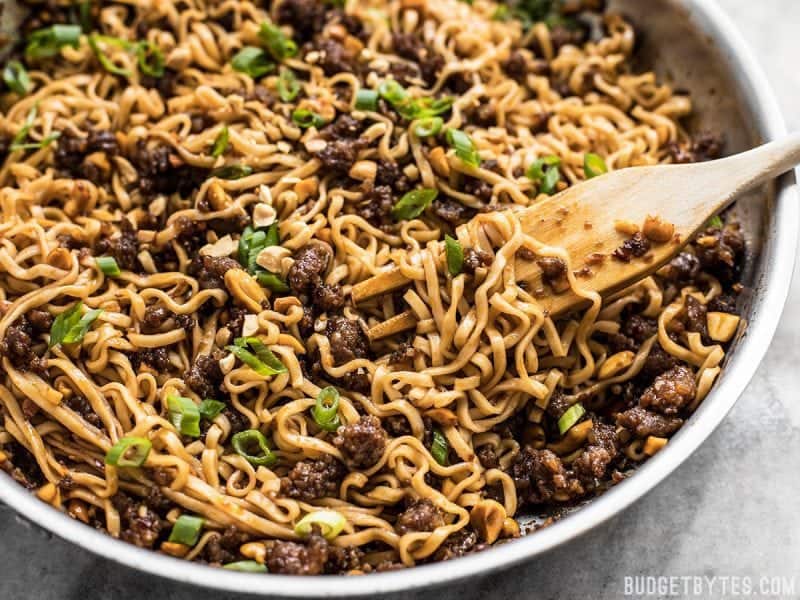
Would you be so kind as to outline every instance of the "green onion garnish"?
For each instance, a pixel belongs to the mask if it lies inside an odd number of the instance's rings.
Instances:
[[[481,159],[473,140],[465,133],[459,130],[450,128],[446,132],[446,139],[450,147],[454,149],[456,156],[460,158],[465,164],[476,167],[480,165]]]
[[[529,167],[526,172],[526,176],[532,181],[539,184],[539,192],[551,195],[555,190],[557,184],[561,179],[561,175],[558,168],[561,163],[561,159],[555,155],[549,155],[536,159]]]
[[[375,112],[378,108],[378,92],[367,88],[361,88],[356,92],[355,109]]]
[[[20,95],[26,94],[31,89],[31,82],[27,71],[20,61],[12,60],[8,62],[3,70],[3,79],[10,90]]]
[[[312,416],[319,427],[327,431],[336,431],[341,423],[338,413],[340,396],[338,391],[335,387],[329,386],[322,389],[317,396],[315,405],[312,409]]]
[[[221,179],[232,180],[239,179],[248,176],[253,173],[253,168],[248,165],[238,164],[226,165],[213,170],[210,175]]]
[[[217,136],[213,144],[211,155],[216,158],[224,154],[228,147],[229,143],[229,131],[227,126],[223,126],[220,132]]]
[[[463,249],[459,241],[446,234],[445,237],[445,241],[446,261],[449,273],[453,276],[455,276],[462,272],[464,257]]]
[[[256,337],[248,337],[246,338],[236,338],[233,345],[226,346],[228,350],[257,373],[263,376],[272,376],[288,371],[281,361]]]
[[[288,285],[277,275],[268,271],[257,271],[255,274],[256,279],[261,286],[278,293],[281,293],[289,291]]]
[[[395,103],[393,106],[401,115],[409,120],[426,118],[439,115],[449,110],[452,106],[453,102],[453,98],[449,97],[436,98],[426,97],[421,98],[409,99]]]
[[[417,120],[413,126],[414,134],[419,138],[425,138],[437,135],[441,130],[443,126],[443,118],[436,116],[432,117],[428,117]]]
[[[241,561],[235,562],[223,565],[222,568],[237,571],[253,573],[265,573],[269,571],[266,566],[253,560],[245,560]]]
[[[69,309],[63,312],[56,317],[51,327],[50,336],[49,347],[53,347],[59,344],[66,344],[80,342],[88,331],[91,325],[103,311],[102,309],[96,309],[90,310],[81,316],[82,302],[79,301]]]
[[[722,229],[724,225],[723,221],[719,215],[714,215],[706,224],[706,228],[715,228]]]
[[[562,414],[557,423],[560,434],[562,435],[575,425],[586,412],[582,404],[576,403],[571,406]]]
[[[319,128],[326,124],[326,120],[322,116],[307,109],[298,109],[293,110],[291,117],[293,122],[299,127],[305,129],[309,128],[313,126]]]
[[[201,418],[207,420],[212,420],[221,413],[226,406],[223,402],[212,399],[205,399],[198,405],[198,410]]]
[[[105,463],[111,465],[121,467],[140,467],[146,460],[152,448],[152,444],[149,439],[141,437],[123,437],[108,451],[105,457]]]
[[[280,239],[279,226],[277,221],[274,221],[268,228],[266,232],[265,247],[276,246],[280,244]]]
[[[273,464],[277,461],[277,457],[270,448],[264,435],[259,430],[253,429],[249,429],[235,434],[232,439],[232,444],[235,451],[253,465],[258,466],[269,466]]]
[[[106,256],[96,257],[95,260],[97,266],[105,275],[113,277],[119,276],[121,273],[120,269],[114,257]]]
[[[432,457],[441,465],[445,467],[448,463],[449,445],[447,440],[443,433],[438,429],[433,429],[433,439],[430,450]]]
[[[267,272],[260,269],[256,262],[258,255],[264,248],[279,245],[280,242],[278,224],[276,221],[265,230],[254,230],[251,226],[247,226],[241,235],[238,248],[238,259],[241,265],[252,274],[257,275]],[[262,284],[265,288],[274,285],[278,288],[282,287],[278,283],[267,278],[263,278],[264,282]],[[287,291],[280,289],[276,289],[273,291]]]
[[[271,54],[276,60],[281,61],[289,57],[294,56],[297,52],[297,44],[291,39],[286,36],[281,29],[269,22],[263,22],[259,32],[259,37]]]
[[[13,151],[15,146],[20,146],[24,144],[29,132],[33,125],[37,116],[38,110],[38,104],[36,104],[29,110],[24,123],[12,140],[10,149]]]
[[[277,84],[277,89],[279,96],[283,102],[292,102],[298,95],[301,89],[300,85],[294,72],[290,69],[285,67],[281,67]]]
[[[245,46],[231,59],[231,64],[235,71],[241,72],[253,78],[258,78],[272,71],[275,67],[269,56],[263,49],[257,47]]]
[[[21,143],[12,144],[9,148],[11,151],[24,150],[39,149],[47,147],[54,141],[60,137],[61,132],[54,132],[42,138],[39,142]]]
[[[100,46],[102,44],[128,49],[132,46],[130,43],[120,38],[95,34],[88,35],[88,43],[95,54],[102,67],[107,71],[113,74],[125,77],[129,77],[131,74],[129,70],[118,66],[108,57]]]
[[[384,80],[379,86],[378,91],[379,95],[393,105],[397,104],[405,100],[408,96],[407,92],[403,86],[394,80]]]
[[[62,47],[69,45],[77,48],[78,46],[82,28],[78,25],[56,24],[49,27],[37,30],[30,34],[25,50],[25,56],[30,59],[47,58],[57,55]]]
[[[195,516],[185,515],[181,515],[176,521],[173,526],[168,539],[169,542],[177,543],[189,546],[194,546],[197,542],[206,519]]]
[[[198,406],[189,398],[170,395],[167,399],[169,414],[169,420],[181,434],[193,437],[199,437],[201,432],[199,427],[200,415]]]
[[[497,6],[491,17],[494,21],[505,21],[510,18],[510,14],[509,7],[502,4]]]
[[[79,19],[81,27],[83,33],[89,33],[92,29],[91,4],[91,0],[85,0],[79,3]]]
[[[163,53],[159,47],[154,43],[150,41],[142,41],[137,46],[136,52],[139,68],[142,73],[151,77],[159,78],[163,76],[165,71],[165,58]]]
[[[586,179],[589,179],[604,174],[608,172],[608,168],[603,158],[596,154],[592,153],[586,153],[584,156],[584,172]]]
[[[438,195],[438,189],[424,188],[411,191],[405,194],[392,208],[392,216],[397,220],[409,220],[417,217],[425,210]]]
[[[314,526],[318,527],[325,538],[331,540],[338,536],[343,529],[346,523],[345,517],[339,512],[332,510],[320,510],[308,514],[299,521],[295,526],[295,533],[302,537],[308,537],[312,533]]]

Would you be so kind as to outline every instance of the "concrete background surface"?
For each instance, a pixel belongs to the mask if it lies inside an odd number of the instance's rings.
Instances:
[[[794,588],[768,597],[800,597],[800,424],[800,279],[797,275],[779,331],[759,371],[730,415],[699,451],[659,487],[620,516],[582,538],[532,562],[498,574],[427,593],[404,594],[402,598],[424,599],[533,598],[549,599],[588,598],[600,600],[625,596],[625,577],[641,575],[751,577],[757,587],[761,576],[794,577]],[[0,599],[79,600],[154,598],[161,600],[234,599],[227,595],[174,584],[127,569],[89,554],[72,545],[25,526],[9,511],[0,509]],[[778,96],[790,129],[800,130],[800,0],[719,0],[756,52]],[[721,578],[714,589],[693,597],[734,598],[735,590],[723,592]],[[668,592],[649,594],[648,598],[668,597]]]

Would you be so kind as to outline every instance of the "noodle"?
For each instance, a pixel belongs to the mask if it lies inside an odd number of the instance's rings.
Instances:
[[[587,155],[597,155],[603,170],[714,157],[721,147],[714,135],[689,136],[681,124],[692,102],[649,74],[630,71],[636,32],[619,16],[590,11],[597,2],[560,2],[525,25],[511,8],[483,0],[402,0],[336,3],[290,0],[264,4],[241,0],[125,1],[34,4],[24,34],[56,24],[84,23],[84,34],[45,57],[15,50],[31,81],[24,91],[4,90],[0,120],[0,408],[0,465],[18,481],[74,517],[139,546],[217,565],[251,560],[285,574],[363,573],[452,558],[521,534],[514,515],[540,513],[600,492],[666,444],[712,387],[738,321],[735,296],[744,243],[736,223],[714,222],[679,256],[656,274],[608,298],[584,289],[563,248],[546,246],[524,232],[514,211],[589,177]],[[407,287],[354,304],[352,286],[393,267],[410,281]],[[567,290],[586,298],[589,308],[555,319],[541,308],[537,296]],[[547,289],[534,289],[516,276],[517,258],[539,262]],[[150,448],[140,466],[123,466],[135,451],[110,458],[134,437]],[[192,514],[205,520],[193,540],[179,539],[177,522]],[[395,318],[413,319],[413,328],[378,337],[375,328]],[[332,410],[321,398],[338,398]]]

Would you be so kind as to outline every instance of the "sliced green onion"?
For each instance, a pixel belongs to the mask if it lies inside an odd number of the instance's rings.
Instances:
[[[212,420],[221,413],[226,406],[224,402],[212,399],[204,399],[198,407],[198,410],[201,418],[207,420]]]
[[[229,144],[229,131],[227,126],[223,126],[220,132],[217,136],[213,144],[211,155],[214,157],[222,156],[227,149]]]
[[[266,566],[253,560],[245,560],[226,564],[221,568],[237,571],[253,573],[267,573],[268,571]]]
[[[259,374],[263,376],[273,376],[288,371],[281,361],[256,337],[248,337],[234,339],[234,345],[227,346],[227,349],[243,362]],[[246,349],[249,345],[250,350]]]
[[[437,116],[432,117],[428,117],[417,120],[413,126],[414,134],[419,138],[424,138],[436,136],[441,131],[444,122],[442,118]]]
[[[270,448],[264,435],[259,430],[253,429],[249,429],[238,433],[233,436],[232,443],[234,450],[252,464],[256,466],[269,466],[273,464],[277,461],[277,457]]]
[[[319,528],[323,536],[328,540],[332,540],[338,536],[342,531],[346,523],[345,517],[339,512],[331,510],[321,510],[309,513],[298,522],[295,526],[295,533],[302,537],[308,537],[312,532],[315,526]]]
[[[138,65],[141,72],[151,77],[158,78],[162,77],[165,72],[165,58],[163,53],[159,47],[154,43],[148,40],[140,42],[137,46],[136,52]]]
[[[293,111],[291,117],[293,122],[299,127],[305,129],[309,128],[313,126],[319,128],[326,124],[326,120],[322,116],[307,109],[302,109],[298,108]]]
[[[231,64],[235,71],[241,72],[255,79],[260,77],[272,71],[275,67],[269,56],[263,49],[257,47],[245,46],[231,59]]]
[[[297,44],[291,39],[286,36],[280,28],[268,22],[264,22],[261,26],[259,33],[260,38],[270,53],[276,60],[281,61],[289,57],[294,56],[297,52]]]
[[[42,138],[39,142],[21,143],[12,144],[9,148],[12,151],[22,150],[41,149],[46,147],[61,136],[61,132],[54,132]]]
[[[604,174],[608,172],[608,168],[603,158],[596,154],[592,153],[586,153],[584,156],[584,172],[586,179],[589,179]]]
[[[205,523],[205,519],[195,516],[185,515],[181,515],[176,521],[173,526],[168,539],[169,542],[177,543],[189,546],[194,546],[198,540],[203,527]]]
[[[30,59],[43,58],[48,58],[57,55],[62,47],[69,45],[73,47],[78,47],[82,28],[78,25],[56,24],[49,27],[37,30],[30,34],[25,50],[25,56]]]
[[[561,175],[558,168],[561,163],[561,159],[555,155],[549,155],[539,158],[532,163],[526,171],[526,176],[532,181],[539,184],[539,192],[551,195],[555,191],[557,183],[561,180]]]
[[[576,403],[571,406],[562,414],[557,423],[560,434],[562,435],[575,425],[586,412],[582,404]]]
[[[409,220],[417,217],[425,210],[438,195],[438,190],[431,188],[424,188],[411,191],[405,194],[392,208],[392,216],[397,220]]]
[[[120,269],[114,257],[108,256],[103,256],[101,257],[96,257],[95,260],[97,266],[105,275],[113,277],[119,276],[121,273]]]
[[[403,101],[408,97],[408,93],[401,84],[394,80],[384,80],[379,86],[378,91],[379,95],[393,105],[397,104]]]
[[[253,173],[253,168],[248,165],[238,164],[231,164],[214,169],[211,173],[211,176],[222,179],[231,180],[239,179],[248,176]]]
[[[448,463],[449,445],[447,440],[443,433],[437,429],[433,429],[433,439],[430,450],[432,457],[441,465],[445,467]]]
[[[131,74],[129,70],[117,65],[108,57],[100,46],[101,42],[103,44],[129,49],[130,43],[122,39],[109,36],[105,36],[96,34],[92,34],[88,36],[88,43],[95,54],[102,67],[107,71],[113,74],[125,77],[129,77]]]
[[[378,100],[379,96],[377,91],[366,88],[361,88],[356,92],[355,109],[375,112],[378,108]]]
[[[449,97],[436,98],[426,97],[414,99],[409,99],[393,104],[394,108],[404,117],[410,120],[425,118],[436,116],[448,111],[452,106],[453,102],[453,98]]]
[[[278,226],[278,222],[274,222],[266,231],[262,230],[255,230],[250,226],[246,227],[241,236],[239,241],[238,252],[238,259],[241,265],[251,273],[257,276],[263,272],[258,266],[256,262],[258,254],[265,248],[273,246],[279,245],[280,241]],[[269,281],[270,284],[281,286],[268,278],[264,278],[265,282]],[[286,291],[277,289],[274,291]]]
[[[462,272],[464,257],[463,248],[458,240],[448,235],[445,235],[445,242],[446,260],[449,273],[453,276],[455,276]]]
[[[275,220],[269,227],[266,232],[265,247],[270,247],[280,245],[279,223]]]
[[[710,218],[706,224],[706,228],[715,228],[722,229],[724,225],[723,221],[719,215],[716,215]]]
[[[450,128],[446,132],[446,139],[450,147],[454,149],[456,154],[465,164],[479,167],[481,160],[476,147],[469,135],[459,130]]]
[[[169,414],[169,420],[181,434],[193,437],[199,437],[201,432],[199,427],[200,415],[198,406],[189,398],[170,395],[167,399]]]
[[[69,309],[63,312],[56,317],[51,327],[50,336],[49,347],[53,347],[59,344],[80,342],[83,338],[91,325],[103,311],[102,309],[94,309],[89,311],[81,317],[82,302],[79,301]]]
[[[312,410],[312,416],[319,427],[327,431],[336,431],[341,423],[338,413],[340,396],[338,391],[335,387],[329,386],[322,389],[317,396],[315,404]]]
[[[79,4],[79,17],[81,28],[83,33],[89,33],[92,29],[91,2],[91,0],[85,0]]]
[[[26,94],[31,88],[31,82],[27,71],[23,65],[18,60],[12,60],[8,62],[3,70],[3,79],[10,90],[20,95]]]
[[[28,134],[34,123],[38,112],[38,104],[35,104],[29,111],[26,117],[26,119],[23,125],[12,140],[10,148],[12,151],[15,150],[15,146],[22,146],[27,138]]]
[[[258,282],[261,286],[271,290],[272,291],[280,293],[286,292],[290,289],[284,280],[277,275],[268,271],[258,271],[255,276]]]
[[[290,69],[285,67],[281,67],[277,84],[277,89],[279,96],[283,102],[292,102],[298,95],[301,89],[300,85],[294,72]]]
[[[510,17],[509,6],[502,4],[497,6],[491,17],[494,21],[507,21]]]
[[[140,467],[146,460],[152,448],[152,444],[149,439],[141,437],[123,437],[107,452],[104,463],[119,467]]]

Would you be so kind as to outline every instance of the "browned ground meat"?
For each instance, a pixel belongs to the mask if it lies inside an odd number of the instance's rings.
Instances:
[[[23,317],[7,328],[4,338],[0,343],[0,355],[5,356],[15,368],[21,371],[32,371],[43,375],[47,368],[47,360],[38,356],[33,348],[34,342],[32,338],[33,331],[29,322]]]
[[[395,527],[398,534],[403,535],[410,532],[424,532],[431,531],[445,524],[444,519],[441,513],[431,500],[426,498],[413,501],[404,512],[399,515],[396,522]]]
[[[563,414],[572,404],[572,402],[566,398],[563,392],[557,388],[552,394],[546,409],[547,413],[555,419],[559,419]]]
[[[466,222],[476,214],[475,210],[464,205],[457,201],[447,197],[443,197],[436,200],[432,203],[431,207],[435,215],[451,225],[456,226]]]
[[[517,50],[513,50],[510,55],[503,65],[504,70],[508,76],[518,81],[522,80],[526,77],[528,70],[527,60],[523,54]]]
[[[241,269],[241,265],[235,260],[229,257],[196,256],[189,265],[188,269],[188,273],[197,278],[199,284],[201,289],[226,289],[224,279],[226,272],[231,269]]]
[[[491,254],[478,248],[466,248],[464,251],[463,271],[470,274],[474,274],[476,270],[481,267],[487,267],[492,264],[493,258]]]
[[[327,13],[333,5],[315,0],[282,0],[277,6],[277,20],[280,24],[291,25],[294,31],[294,37],[300,41],[306,41],[322,30],[326,21]]]
[[[630,430],[638,437],[644,437],[652,435],[662,437],[673,433],[679,429],[683,423],[683,420],[677,417],[670,417],[661,415],[647,410],[638,406],[619,414],[616,420],[618,425]]]
[[[388,433],[394,438],[406,435],[410,435],[412,431],[408,421],[403,415],[390,415],[384,419],[383,424]]]
[[[34,333],[42,333],[50,331],[54,318],[47,310],[31,309],[25,316],[30,324]]]
[[[645,390],[640,399],[640,405],[646,409],[650,409],[668,416],[676,414],[693,400],[696,392],[696,386],[694,376],[691,369],[683,365],[678,365],[656,377],[652,385]]]
[[[687,144],[681,144],[678,142],[671,142],[668,146],[669,153],[674,163],[687,163],[700,162],[718,158],[722,155],[724,144],[723,136],[709,132],[703,132]]]
[[[322,244],[309,244],[298,249],[294,256],[294,262],[288,272],[287,281],[292,291],[298,294],[309,292],[319,285],[332,259],[331,250]]]
[[[632,237],[627,240],[619,247],[613,251],[612,256],[616,259],[622,262],[630,262],[632,257],[642,257],[651,249],[651,242],[638,231]]]
[[[467,526],[451,534],[441,545],[437,550],[434,556],[434,560],[439,561],[449,560],[455,558],[465,555],[474,551],[479,551],[487,547],[485,544],[478,544],[478,540],[477,535],[471,527]]]
[[[266,543],[267,550],[265,563],[270,573],[297,575],[318,575],[324,573],[324,568],[329,556],[329,546],[327,542],[321,535],[313,533],[304,544],[293,542],[274,540]]]
[[[281,479],[281,493],[289,497],[307,501],[326,496],[338,496],[339,485],[346,472],[344,466],[332,456],[326,454],[321,459],[302,461],[296,463],[286,476]]]
[[[364,121],[359,120],[354,118],[348,114],[340,114],[333,122],[323,127],[319,132],[321,138],[327,140],[350,139],[357,139],[364,129]]]
[[[37,488],[44,484],[46,480],[33,454],[22,445],[15,441],[11,441],[2,445],[2,450],[6,453],[8,460],[0,463],[0,467],[6,472],[16,481],[27,489],[32,490]]]
[[[388,361],[390,365],[398,365],[412,360],[417,356],[417,351],[409,342],[402,342],[400,346],[389,355],[389,359]]]
[[[371,415],[361,417],[359,421],[339,427],[337,434],[331,442],[341,451],[350,467],[355,468],[368,468],[375,464],[382,456],[387,440],[387,434],[381,425],[380,418]]]
[[[167,348],[162,347],[156,348],[148,348],[131,353],[130,359],[133,369],[137,371],[142,363],[147,365],[159,373],[164,372],[169,368],[170,363]]]
[[[96,251],[100,254],[111,253],[121,270],[138,271],[139,265],[137,256],[139,252],[139,244],[137,234],[133,225],[127,218],[123,218],[120,223],[120,235],[114,238],[105,239],[100,241],[97,246]]]
[[[517,457],[512,467],[511,472],[520,500],[533,504],[540,504],[553,500],[556,494],[569,497],[577,497],[585,493],[580,484],[566,469],[561,459],[549,449],[535,449],[530,446],[525,446]]]
[[[557,257],[543,257],[536,260],[536,263],[542,270],[543,281],[551,286],[556,293],[560,293],[569,289],[569,283],[567,275],[567,265],[563,260]]]
[[[364,552],[355,546],[340,547],[329,545],[328,550],[328,558],[324,569],[325,573],[336,574],[343,574],[355,570],[368,571],[372,569],[368,565],[364,564]]]
[[[734,314],[738,314],[737,302],[736,298],[729,294],[723,294],[711,299],[706,306],[707,310],[713,312],[724,312]]]
[[[738,224],[729,224],[720,230],[715,228],[709,229],[699,238],[694,248],[701,265],[702,269],[717,277],[725,284],[734,281],[738,273],[738,266],[745,251],[745,241],[744,236]]]
[[[615,460],[619,452],[615,427],[601,423],[594,423],[588,438],[589,444],[573,464],[573,468],[581,480],[585,482],[592,482],[596,479],[600,479],[606,474],[608,466]]]
[[[392,40],[395,51],[399,56],[416,63],[420,70],[420,74],[428,84],[434,83],[438,74],[442,67],[444,62],[441,56],[436,53],[422,42],[419,37],[414,34],[406,33],[393,33]]]
[[[251,539],[249,535],[241,531],[235,525],[230,525],[223,531],[221,535],[211,538],[203,550],[202,558],[207,562],[216,565],[221,565],[240,560],[239,547]]]
[[[493,185],[483,179],[467,176],[465,176],[462,184],[462,188],[465,193],[473,195],[486,204],[491,203],[493,192]]]
[[[99,416],[96,414],[88,400],[82,396],[77,394],[73,394],[63,400],[63,405],[79,414],[85,421],[98,428],[104,427]]]
[[[658,328],[657,322],[653,319],[636,314],[626,317],[623,323],[621,330],[623,334],[633,339],[636,343],[641,344],[652,336],[657,334]]]
[[[87,156],[96,152],[104,153],[106,161],[119,153],[119,147],[114,133],[107,130],[92,130],[85,137],[76,135],[69,130],[64,130],[57,143],[57,147],[54,153],[54,159],[57,167],[66,171],[74,177],[87,179],[97,184],[105,183],[108,179],[110,172],[98,168],[96,163],[90,160],[86,160]]]
[[[145,140],[139,140],[129,157],[130,161],[139,174],[138,186],[142,193],[146,195],[178,193],[182,197],[189,197],[208,176],[208,169],[187,165],[183,161],[173,150],[171,146],[165,145],[152,145],[148,146]]]
[[[689,331],[701,333],[703,337],[707,339],[707,320],[706,322],[707,311],[706,307],[698,300],[694,296],[688,295],[685,301],[685,319],[686,327]]]
[[[350,50],[337,41],[327,38],[323,38],[316,42],[315,48],[319,55],[319,60],[317,64],[321,67],[327,76],[333,76],[342,72],[358,73],[360,69],[358,58],[358,53]]]
[[[414,183],[405,175],[397,162],[388,160],[379,160],[377,168],[375,184],[381,186],[389,186],[397,195],[401,195],[409,191],[414,187]]]
[[[135,500],[124,492],[119,491],[112,498],[113,507],[119,512],[121,523],[121,539],[143,548],[153,548],[164,526],[161,518],[148,504],[141,500]]]
[[[492,445],[484,445],[479,447],[476,453],[481,465],[486,469],[497,468],[499,464],[497,455]]]
[[[327,321],[326,334],[330,341],[331,353],[336,365],[340,365],[355,359],[367,357],[369,353],[369,340],[358,321],[341,316],[334,316]]]
[[[671,369],[676,366],[679,362],[677,358],[665,351],[659,343],[655,343],[652,347],[644,364],[640,375],[648,380],[651,380],[662,373]]]
[[[218,357],[206,354],[197,356],[193,364],[188,371],[185,372],[183,378],[186,383],[196,394],[202,398],[214,398],[218,396],[219,391],[219,387],[223,379],[223,374],[220,368]]]
[[[370,185],[363,195],[363,199],[355,208],[356,213],[374,226],[379,227],[385,227],[390,226],[394,223],[391,215],[391,211],[394,205],[394,199],[392,188],[388,185]]]
[[[660,273],[669,281],[684,285],[694,282],[700,273],[701,269],[699,259],[693,254],[689,252],[682,252],[674,258],[663,269]]]
[[[312,297],[313,305],[323,311],[334,311],[344,306],[345,299],[341,286],[335,285],[320,284],[313,290]]]
[[[325,170],[339,175],[346,175],[349,171],[357,159],[360,151],[365,148],[367,144],[365,140],[344,138],[332,141],[328,141],[325,147],[314,154],[321,162]]]

